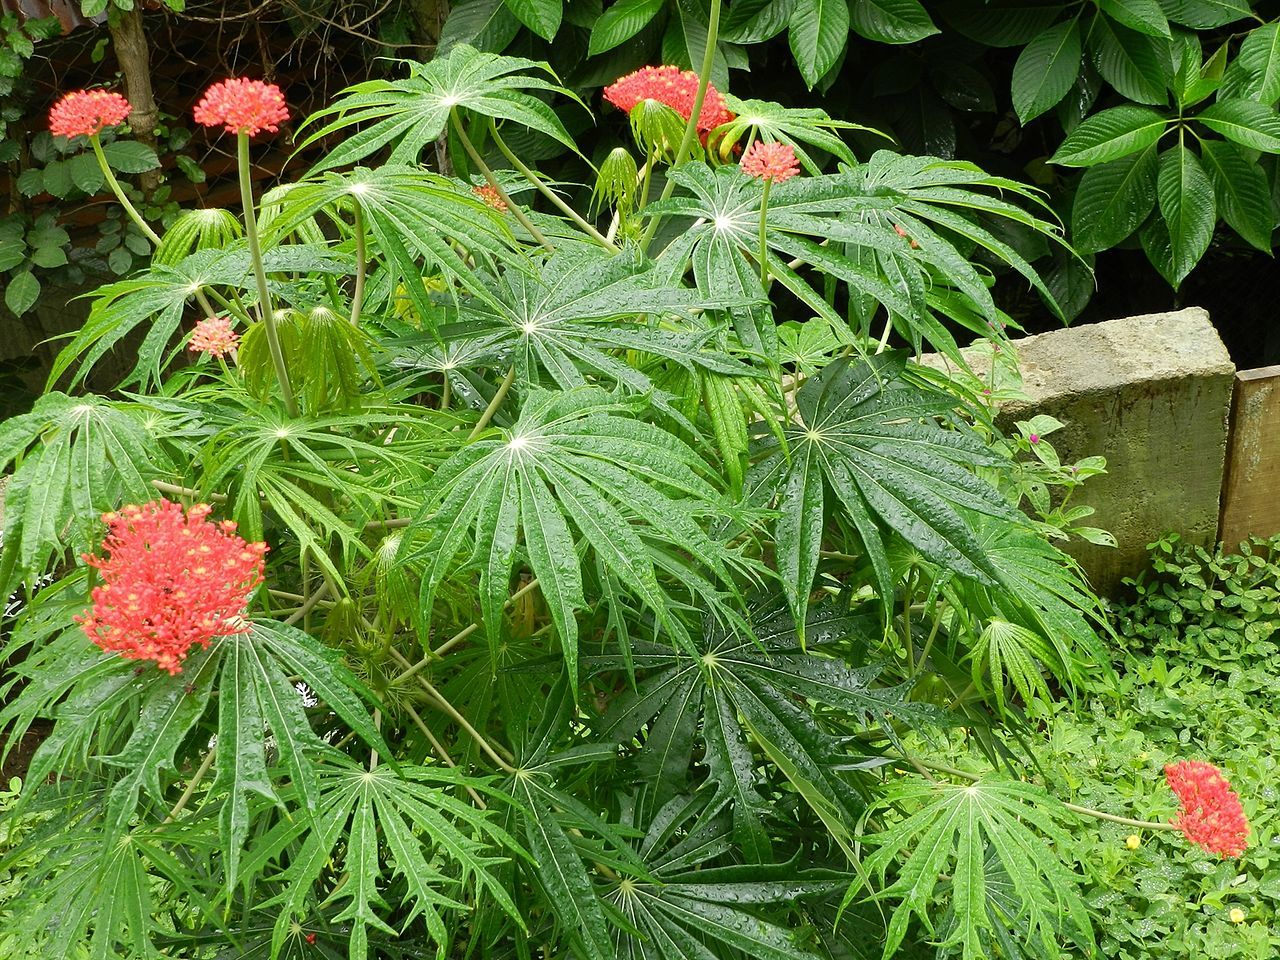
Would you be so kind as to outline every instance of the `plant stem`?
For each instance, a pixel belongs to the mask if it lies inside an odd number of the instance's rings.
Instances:
[[[456,769],[457,765],[445,748],[430,730],[411,704],[404,704],[404,708],[414,723],[427,739],[430,744],[445,765]],[[487,809],[487,804],[471,786],[464,783],[464,787],[478,808],[482,810]]]
[[[359,321],[364,297],[367,268],[367,242],[362,211],[359,202],[354,202],[354,213],[353,228],[355,232],[357,269],[355,283],[353,292],[350,319],[352,326],[357,326]]]
[[[521,175],[555,206],[579,227],[608,249],[615,252],[620,248],[599,231],[553,191],[526,165],[518,158],[501,137],[494,121],[490,119],[490,133],[498,149]]]
[[[759,261],[761,286],[767,291],[769,280],[768,251],[766,234],[767,216],[767,208],[771,184],[771,180],[767,178],[763,180],[763,190],[760,208],[759,231]]]
[[[430,696],[434,705],[452,719],[473,738],[481,749],[500,769],[509,774],[516,773],[515,768],[503,758],[484,736],[472,726],[468,720],[423,677],[417,675],[416,681]],[[406,670],[412,666],[404,656],[393,647],[390,652],[393,658]]]
[[[183,793],[165,818],[164,823],[172,822],[176,817],[186,806],[213,763],[216,753],[216,746],[208,751],[199,767],[189,781]]]
[[[264,323],[270,353],[281,390],[286,410],[291,417],[297,417],[299,412],[291,386],[272,308],[259,239],[250,171],[249,136],[241,131],[237,136],[237,148],[240,188],[248,246],[258,288],[260,320]]]
[[[505,398],[511,387],[515,377],[516,369],[514,363],[509,369],[501,384],[468,437],[468,441],[473,440],[486,428]]]
[[[507,206],[520,223],[540,245],[549,252],[554,252],[554,247],[544,234],[531,222],[521,208],[502,187],[492,170],[487,165],[466,133],[455,109],[450,110],[450,118],[459,139],[472,161],[485,177],[487,181]]]
[[[326,578],[320,585],[302,604],[298,609],[284,621],[286,625],[293,625],[307,616],[324,597],[329,590],[329,582]]]
[[[1175,831],[1181,829],[1172,823],[1140,820],[1107,813],[1099,810],[1062,801],[1064,807],[1076,814],[1140,829],[1163,831]],[[927,768],[947,775],[979,783],[983,775],[923,759],[903,756],[903,759],[915,766]]]
[[[699,74],[699,81],[692,107],[679,148],[675,156],[675,165],[680,164],[689,153],[696,137],[697,126],[714,64],[714,57],[718,36],[722,0],[711,0],[706,44]],[[640,246],[642,251],[646,250],[658,229],[662,217],[654,217],[642,239]],[[675,181],[669,177],[659,200],[668,200],[675,189]]]
[[[93,151],[107,183],[127,214],[154,245],[158,246],[162,239],[151,226],[147,224],[131,201],[127,197],[109,165],[102,148],[98,134],[91,134],[90,141]]]

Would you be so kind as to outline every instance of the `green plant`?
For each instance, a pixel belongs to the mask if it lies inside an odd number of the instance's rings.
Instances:
[[[795,103],[816,89],[832,112],[886,128],[910,151],[979,161],[987,169],[1024,170],[1050,192],[1052,206],[1069,217],[1073,240],[1091,268],[1095,255],[1118,246],[1141,247],[1157,271],[1176,289],[1205,254],[1221,222],[1249,246],[1269,253],[1278,214],[1273,201],[1280,127],[1274,105],[1280,98],[1276,24],[1258,3],[1166,0],[1092,0],[1086,3],[953,2],[925,8],[915,0],[860,0],[847,4],[807,0],[737,0],[718,19],[710,77],[721,89],[752,83],[751,71],[770,78],[758,91],[775,100],[780,84]],[[713,3],[619,0],[593,16],[556,0],[470,0],[453,6],[441,38],[443,49],[464,42],[488,51],[544,55],[578,90],[587,92],[648,60],[699,69]],[[1095,292],[1090,270],[1049,250],[1032,232],[1005,235],[1028,260],[1044,260],[1055,298],[1070,318],[1080,313]],[[729,101],[734,112],[751,117],[754,101]],[[1060,168],[1088,168],[1079,178]]]
[[[1193,675],[1203,671],[1227,675],[1239,667],[1274,655],[1278,649],[1275,635],[1280,625],[1280,538],[1263,539],[1255,537],[1239,545],[1238,552],[1228,553],[1220,546],[1211,551],[1198,545],[1185,543],[1173,533],[1150,545],[1151,570],[1125,583],[1133,589],[1133,597],[1114,609],[1118,624],[1125,634],[1143,642],[1143,650],[1153,656],[1185,662],[1184,670]]]
[[[552,103],[582,109],[543,64],[460,46],[401,79],[360,85],[310,122],[314,136],[342,135],[313,172],[257,198],[247,177],[251,137],[288,116],[277,87],[235,78],[207,90],[195,118],[237,138],[244,226],[225,213],[183,215],[163,237],[105,171],[123,207],[159,250],[146,270],[101,288],[33,410],[0,424],[0,469],[7,470],[0,589],[21,595],[0,656],[9,664],[0,723],[12,743],[41,718],[53,719],[12,816],[36,819],[3,861],[28,864],[15,948],[110,956],[584,957],[828,958],[896,953],[1053,958],[1090,935],[1077,875],[1062,862],[1068,818],[1115,815],[1067,802],[1002,772],[1027,761],[1025,711],[1107,672],[1103,611],[1071,563],[1019,507],[1047,459],[1028,474],[965,386],[886,346],[890,330],[962,360],[948,323],[1007,345],[985,264],[999,262],[1043,284],[1000,231],[1009,223],[1060,242],[1033,191],[964,163],[849,151],[835,171],[793,150],[842,128],[819,114],[761,105],[761,122],[697,135],[707,68],[660,110],[639,103],[634,128],[644,164],[613,165],[596,218],[581,215],[509,145],[532,131],[573,142]],[[86,374],[137,330],[136,364],[115,396],[78,394]],[[418,156],[444,136],[484,185],[426,170]],[[735,141],[771,139],[778,163],[758,169],[731,163]],[[978,744],[987,773],[950,767],[949,736]],[[68,119],[98,149],[103,122],[87,107]]]

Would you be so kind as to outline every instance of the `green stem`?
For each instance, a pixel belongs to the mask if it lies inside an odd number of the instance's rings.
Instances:
[[[264,323],[269,349],[287,412],[292,417],[297,417],[299,412],[291,386],[274,316],[261,251],[250,172],[249,139],[247,133],[241,132],[237,135],[237,150],[240,188],[248,246],[258,288],[260,320]]]
[[[183,793],[165,818],[164,823],[172,822],[187,805],[212,765],[216,754],[216,746],[208,751],[201,764],[189,781]]]
[[[766,178],[763,183],[763,191],[761,200],[759,226],[759,256],[760,278],[761,285],[767,290],[769,282],[768,249],[766,236],[767,210],[770,189],[772,180]]]
[[[485,177],[487,181],[530,235],[549,252],[554,252],[554,247],[544,234],[531,222],[521,208],[501,186],[491,168],[487,165],[466,133],[455,109],[451,109],[450,118],[456,134],[472,161]]]
[[[418,676],[415,681],[430,697],[434,705],[448,716],[473,738],[482,751],[501,769],[508,774],[516,773],[515,769],[475,727],[431,684],[424,677]],[[397,650],[392,647],[391,655],[405,670],[411,666],[407,659]]]
[[[678,166],[689,153],[696,137],[697,125],[710,81],[710,75],[714,65],[714,57],[718,36],[722,0],[711,0],[706,44],[699,74],[699,81],[692,107],[675,160]],[[659,228],[661,217],[654,217],[640,242],[641,250],[645,251]],[[668,200],[675,189],[675,181],[669,177],[659,200]]]
[[[468,437],[468,441],[475,439],[488,425],[502,403],[510,389],[514,380],[516,371],[514,363],[509,369],[501,384]]]
[[[90,138],[90,142],[105,179],[114,194],[130,218],[151,241],[156,247],[160,244],[161,238],[155,231],[141,216],[139,212],[125,194],[121,186],[109,166],[102,148],[98,134],[92,134]]]
[[[552,190],[526,165],[518,158],[501,137],[493,120],[490,119],[490,133],[498,149],[521,175],[555,206],[581,229],[611,251],[617,252],[620,248],[600,232]]]
[[[367,242],[362,211],[358,202],[353,204],[354,210],[353,228],[355,232],[357,269],[352,301],[350,320],[352,326],[357,326],[359,321],[364,297],[367,269]]]
[[[1065,808],[1076,814],[1136,828],[1160,831],[1175,831],[1181,829],[1173,823],[1148,821],[1124,817],[1072,803],[1062,802]],[[927,768],[947,775],[979,783],[983,775],[919,758],[904,757],[903,759],[914,766]]]
[[[156,248],[160,245],[162,239],[144,219],[125,193],[110,167],[103,151],[98,134],[92,134],[90,140],[96,159],[107,183],[118,201],[131,219]],[[198,289],[193,293],[206,317],[213,317],[215,312],[202,291]]]

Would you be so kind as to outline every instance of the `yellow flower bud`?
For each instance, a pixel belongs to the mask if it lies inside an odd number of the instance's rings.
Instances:
[[[1125,843],[1126,847],[1131,850],[1136,850],[1140,846],[1141,840],[1138,834],[1131,834],[1126,838]]]
[[[1234,924],[1240,924],[1244,922],[1246,918],[1245,912],[1240,907],[1233,907],[1229,913],[1229,919]]]

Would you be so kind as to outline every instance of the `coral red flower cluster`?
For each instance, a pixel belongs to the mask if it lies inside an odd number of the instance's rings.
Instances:
[[[690,71],[682,71],[676,66],[648,66],[622,77],[603,90],[604,99],[627,114],[643,100],[654,100],[669,106],[687,121],[691,116],[699,80],[697,73]],[[697,130],[704,133],[732,120],[735,115],[729,111],[721,94],[710,83],[706,91],[697,124]]]
[[[100,571],[103,583],[92,591],[93,607],[77,621],[91,641],[128,659],[155,661],[159,668],[176,675],[193,645],[207,646],[213,638],[248,631],[243,619],[249,594],[262,580],[266,543],[248,543],[237,535],[233,521],[209,522],[210,506],[197,504],[184,513],[181,505],[160,499],[143,505],[132,505],[102,516],[109,529],[103,544],[107,557],[85,554],[84,561]]]
[[[240,340],[239,335],[234,330],[228,316],[206,318],[198,322],[194,328],[189,343],[189,351],[202,352],[214,357],[222,357],[236,350]]]
[[[1219,770],[1213,765],[1198,761],[1182,761],[1165,766],[1166,781],[1181,803],[1181,810],[1173,822],[1191,842],[1220,857],[1238,857],[1246,850],[1249,827],[1239,797]]]
[[[781,183],[799,173],[799,164],[791,145],[785,143],[756,141],[747,149],[740,163],[741,169],[751,176],[777,183]]]
[[[209,87],[195,108],[194,115],[196,122],[209,127],[224,126],[226,132],[234,134],[243,133],[254,136],[263,130],[276,134],[279,125],[290,118],[281,89],[276,85],[246,78],[230,78]]]
[[[501,212],[505,212],[509,209],[508,204],[504,201],[499,193],[491,184],[472,186],[472,193],[482,200],[489,206]]]
[[[70,138],[81,135],[92,136],[107,128],[123,123],[132,110],[129,102],[120,94],[103,90],[78,90],[65,95],[51,108],[49,116],[49,129],[54,135]]]

